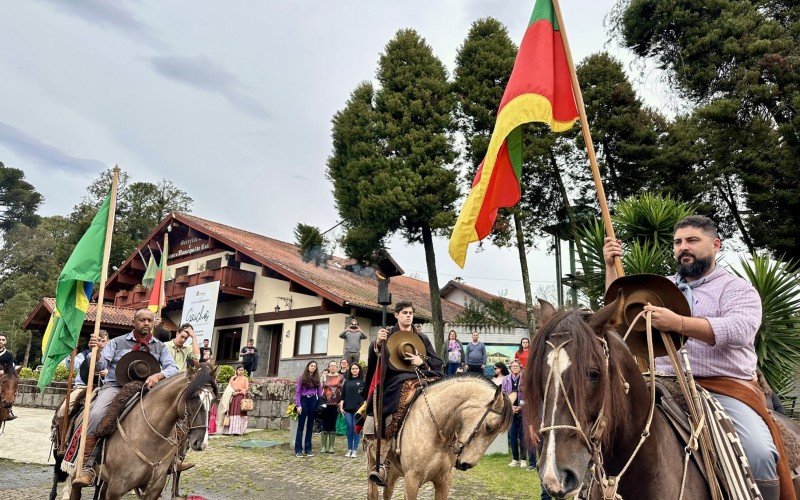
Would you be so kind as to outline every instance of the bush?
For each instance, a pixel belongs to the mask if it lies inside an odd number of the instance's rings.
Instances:
[[[68,369],[63,363],[59,363],[56,368],[53,379],[53,381],[63,381],[67,380],[69,373]]]
[[[217,383],[227,383],[235,374],[235,367],[228,365],[221,365],[217,373]]]
[[[19,374],[19,378],[22,379],[29,379],[38,380],[39,372],[32,370],[31,368],[25,367],[26,368],[22,368]]]

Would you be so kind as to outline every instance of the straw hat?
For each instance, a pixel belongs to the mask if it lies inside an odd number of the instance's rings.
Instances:
[[[604,299],[606,304],[613,302],[618,296],[621,291],[624,298],[624,309],[620,334],[627,332],[632,322],[648,303],[654,306],[666,308],[682,316],[691,316],[691,309],[685,297],[678,287],[669,279],[660,275],[648,274],[636,274],[622,277],[615,280],[607,290]],[[634,355],[646,358],[648,355],[645,318],[641,317],[633,327],[626,343]],[[654,353],[656,357],[664,356],[668,354],[658,329],[653,327],[653,337]],[[676,347],[680,346],[684,342],[685,338],[677,332],[665,332],[670,334]]]

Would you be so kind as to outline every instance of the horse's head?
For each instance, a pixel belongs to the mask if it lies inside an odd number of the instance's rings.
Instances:
[[[456,416],[457,423],[454,451],[457,455],[455,467],[460,470],[465,471],[475,466],[498,434],[508,429],[511,423],[513,414],[512,405],[501,389],[482,377],[480,382],[485,382],[488,390],[482,391],[461,408],[460,414]]]
[[[570,496],[579,492],[594,454],[604,446],[609,446],[615,433],[630,425],[630,402],[625,393],[627,386],[618,366],[608,361],[617,349],[626,349],[613,329],[619,324],[624,300],[621,296],[616,301],[593,314],[587,311],[556,311],[549,303],[542,306],[543,326],[532,342],[531,355],[523,381],[523,392],[531,403],[523,412],[527,426],[541,433],[543,448],[537,464],[542,485],[551,496],[560,498]]]
[[[11,408],[15,400],[19,382],[17,373],[12,365],[0,366],[0,371],[4,372],[0,376],[0,408],[7,410]]]
[[[184,415],[188,429],[188,438],[191,448],[196,451],[202,451],[208,443],[208,426],[210,410],[218,394],[216,379],[217,368],[204,363],[199,368],[187,367],[187,376],[190,381],[183,393]]]

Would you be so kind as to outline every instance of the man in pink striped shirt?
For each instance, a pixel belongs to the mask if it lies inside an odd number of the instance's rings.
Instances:
[[[676,223],[673,244],[678,273],[670,277],[686,296],[692,311],[692,317],[682,317],[667,308],[646,305],[645,310],[651,310],[653,326],[664,331],[681,332],[690,339],[685,344],[693,373],[698,377],[728,377],[746,380],[755,380],[757,357],[754,347],[755,337],[761,322],[761,301],[757,292],[749,282],[732,274],[716,264],[721,245],[714,222],[705,216],[690,216]],[[742,402],[726,396],[714,394],[733,421],[754,476],[765,499],[778,497],[777,464],[778,454],[766,424],[756,412]],[[603,251],[606,268],[606,289],[617,277],[613,258],[622,256],[621,241],[606,238]],[[656,370],[666,374],[675,374],[668,358],[656,358]]]

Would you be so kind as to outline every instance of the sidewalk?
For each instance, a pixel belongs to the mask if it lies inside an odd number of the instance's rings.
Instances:
[[[39,464],[52,464],[53,462],[50,456],[50,429],[54,410],[14,407],[13,411],[18,418],[10,422],[6,422],[3,434],[0,437],[0,459],[7,459],[20,462]]]

